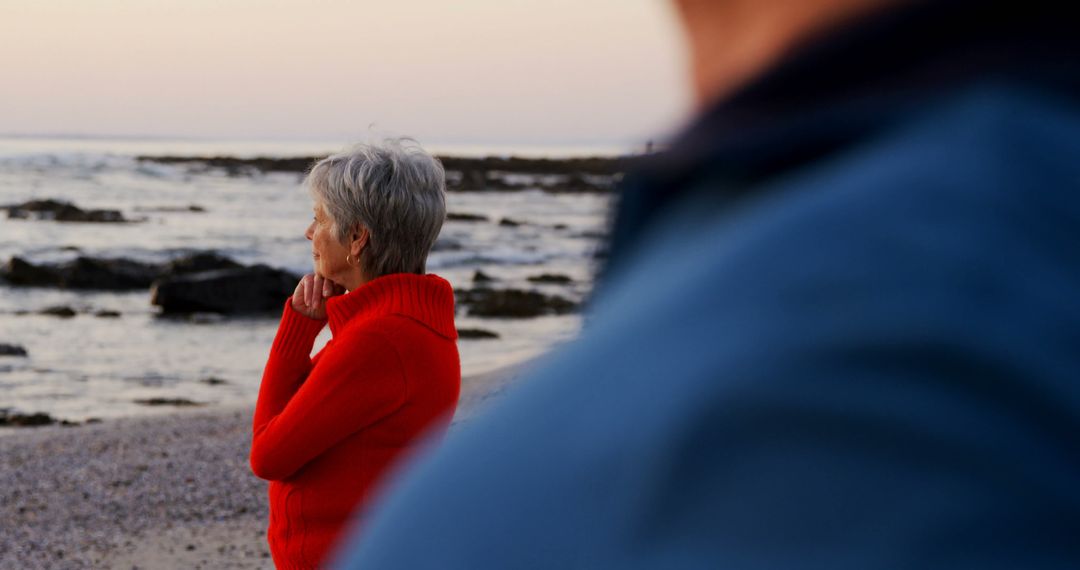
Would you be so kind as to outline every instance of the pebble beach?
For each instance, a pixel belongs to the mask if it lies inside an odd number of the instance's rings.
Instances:
[[[151,417],[131,417],[78,426],[49,426],[28,430],[3,430],[0,438],[0,568],[231,569],[273,569],[265,535],[268,514],[266,498],[267,483],[252,475],[248,465],[253,407],[179,411]],[[461,401],[451,430],[458,429],[522,376],[528,365],[518,365],[463,379]]]

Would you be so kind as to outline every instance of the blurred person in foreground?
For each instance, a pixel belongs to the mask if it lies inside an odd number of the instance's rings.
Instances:
[[[340,554],[338,568],[418,569],[429,568],[1079,568],[1080,557],[1080,34],[1066,4],[1047,1],[683,0],[676,2],[687,30],[701,114],[694,124],[625,188],[618,210],[608,266],[585,331],[486,416],[464,429],[404,477]]]
[[[425,272],[426,259],[445,218],[445,175],[439,162],[410,141],[391,140],[325,158],[314,165],[305,182],[314,198],[313,219],[305,234],[312,244],[315,273],[304,276],[288,301],[266,366],[256,406],[250,464],[256,476],[270,481],[268,542],[277,569],[317,568],[353,512],[362,509],[373,487],[398,456],[410,449],[421,433],[445,430],[457,404],[461,377],[454,322],[454,296],[448,281]],[[314,357],[310,356],[316,336],[328,324],[333,336]]]

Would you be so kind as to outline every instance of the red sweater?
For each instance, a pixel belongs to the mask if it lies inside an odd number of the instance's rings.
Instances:
[[[250,458],[251,469],[259,477],[271,481],[269,488],[270,520],[267,538],[277,569],[316,568],[356,510],[363,505],[382,474],[424,432],[430,429],[446,430],[459,398],[461,374],[454,322],[454,298],[450,283],[435,275],[398,274],[381,277],[327,302],[328,322],[334,338],[313,358],[309,357],[316,337],[327,321],[312,320],[295,311],[288,301],[265,369],[254,417],[254,434]]]

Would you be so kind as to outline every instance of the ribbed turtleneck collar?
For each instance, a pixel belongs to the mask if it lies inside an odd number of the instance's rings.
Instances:
[[[335,336],[351,322],[393,314],[405,316],[426,325],[440,335],[452,339],[457,337],[454,321],[454,295],[451,285],[445,279],[433,274],[422,275],[407,273],[401,273],[379,277],[343,295],[330,298],[327,302],[328,325]]]

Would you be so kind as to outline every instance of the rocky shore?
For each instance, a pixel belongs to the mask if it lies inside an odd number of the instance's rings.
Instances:
[[[511,191],[537,188],[548,192],[607,192],[612,190],[625,171],[633,168],[637,157],[599,157],[554,159],[513,157],[469,157],[439,156],[447,174],[447,188],[452,191]],[[271,173],[305,173],[320,157],[296,157],[280,158],[266,157],[244,158],[228,156],[137,156],[140,162],[183,166],[193,171],[219,170],[230,176],[249,176]]]
[[[0,284],[25,287],[43,287],[63,289],[120,291],[147,289],[151,304],[159,307],[161,316],[189,315],[199,313],[277,315],[281,309],[281,300],[292,295],[300,276],[287,271],[259,264],[247,266],[211,251],[184,255],[166,263],[148,263],[122,258],[97,258],[80,255],[68,262],[35,264],[19,257],[13,257],[0,266]],[[579,302],[557,295],[522,289],[492,287],[493,279],[479,272],[481,279],[474,279],[475,289],[456,289],[456,301],[467,315],[494,318],[529,318],[551,314],[564,314],[579,311]],[[571,278],[561,275],[543,274],[528,278],[529,283],[564,285],[572,283]],[[67,306],[54,306],[39,312],[62,318],[74,317],[78,312]],[[98,318],[115,318],[122,316],[114,312],[94,312]]]
[[[0,568],[273,569],[265,539],[267,515],[266,483],[250,474],[248,463],[251,429],[251,409],[209,410],[201,409],[148,418],[131,418],[75,427],[50,426],[28,430],[0,430],[0,516]],[[522,375],[523,366],[517,366],[465,379],[454,429],[468,420]]]

